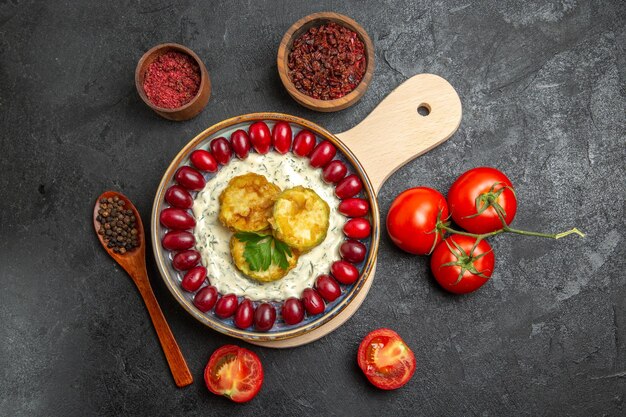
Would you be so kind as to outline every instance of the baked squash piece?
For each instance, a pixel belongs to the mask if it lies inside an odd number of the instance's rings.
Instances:
[[[297,186],[280,193],[276,199],[270,221],[275,237],[300,252],[305,252],[320,244],[326,236],[329,225],[329,216],[330,210],[328,204],[312,189]]]
[[[283,268],[272,260],[267,270],[252,270],[244,254],[246,247],[246,243],[239,240],[236,235],[231,236],[230,247],[232,258],[236,267],[245,275],[255,280],[262,282],[271,282],[282,278],[292,269],[297,265],[298,259],[298,255],[295,251],[291,251],[291,254],[286,256],[288,264],[288,268]],[[269,237],[271,240],[272,236],[270,233]]]
[[[249,173],[232,178],[227,186],[220,195],[219,200],[220,204],[219,219],[223,225],[235,231],[254,232],[261,231],[269,227],[269,219],[272,215],[272,208],[276,198],[280,192],[280,188],[266,179],[263,175]]]

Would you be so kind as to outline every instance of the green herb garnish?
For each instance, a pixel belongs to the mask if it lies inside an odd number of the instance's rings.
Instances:
[[[271,264],[278,265],[281,269],[286,269],[290,266],[287,257],[293,256],[290,247],[270,234],[261,234],[250,232],[239,232],[234,235],[240,241],[245,243],[244,257],[249,265],[251,271],[263,271],[268,270]]]

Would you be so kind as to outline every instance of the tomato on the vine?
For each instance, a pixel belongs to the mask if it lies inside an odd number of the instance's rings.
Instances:
[[[460,227],[470,232],[479,234],[492,232],[503,228],[503,219],[507,226],[511,223],[516,213],[517,205],[516,197],[511,182],[504,173],[494,168],[486,167],[478,167],[470,170],[461,175],[453,184],[448,193],[448,202],[452,218]]]
[[[389,329],[382,328],[370,332],[363,340],[358,349],[358,365],[370,382],[378,388],[386,390],[391,390],[399,388],[403,386],[410,380],[416,369],[416,361],[413,353],[411,350],[397,333]]]
[[[416,187],[406,190],[398,195],[391,205],[387,217],[386,225],[389,236],[398,247],[412,254],[423,255],[429,254],[443,237],[444,230],[437,230],[438,221],[445,222],[449,215],[446,199],[437,191],[427,187]]]
[[[495,261],[495,256],[491,247],[487,241],[483,239],[478,241],[475,237],[453,234],[447,238],[437,246],[432,254],[430,264],[431,270],[439,284],[447,291],[458,294],[463,294],[475,291],[488,281],[493,272]]]
[[[204,372],[204,377],[206,385],[210,392],[218,395],[222,395],[235,402],[240,403],[250,401],[257,394],[261,387],[264,376],[262,365],[257,355],[250,350],[233,345],[225,345],[216,350],[211,356]]]

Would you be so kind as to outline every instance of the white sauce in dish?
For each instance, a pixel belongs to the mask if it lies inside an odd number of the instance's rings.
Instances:
[[[283,155],[274,152],[263,155],[252,153],[244,160],[234,159],[219,170],[215,176],[208,181],[204,189],[198,193],[194,201],[193,210],[197,223],[194,232],[196,240],[196,249],[201,253],[203,265],[207,267],[207,275],[211,284],[215,286],[221,294],[233,293],[239,296],[245,296],[253,300],[281,300],[291,297],[300,297],[303,290],[312,286],[319,275],[328,273],[331,263],[340,258],[339,248],[343,240],[343,226],[346,220],[337,210],[340,201],[334,194],[334,186],[324,182],[322,178],[322,170],[311,167],[308,158],[300,158],[291,153]],[[251,172],[263,175],[271,182],[277,185],[283,190],[300,185],[314,190],[330,207],[329,229],[326,237],[321,244],[299,257],[297,266],[281,279],[270,283],[260,283],[245,276],[235,266],[231,257],[229,244],[233,232],[222,225],[218,218],[219,208],[219,196],[232,178]]]

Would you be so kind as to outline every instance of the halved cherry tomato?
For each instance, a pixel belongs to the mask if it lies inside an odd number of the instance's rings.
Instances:
[[[477,167],[462,174],[453,184],[448,193],[448,202],[452,218],[462,228],[470,232],[479,234],[486,233],[501,229],[503,225],[502,220],[508,225],[511,223],[516,213],[517,205],[516,197],[511,182],[505,174],[495,168],[485,167]]]
[[[204,375],[205,383],[209,391],[218,395],[222,395],[235,402],[240,403],[249,401],[256,396],[260,389],[264,378],[264,372],[260,361],[257,355],[250,350],[233,345],[225,345],[215,351],[211,356],[205,369]]]
[[[413,353],[411,350],[397,333],[389,329],[381,328],[371,332],[364,338],[359,347],[358,352],[358,365],[372,384],[380,389],[391,390],[399,388],[403,386],[410,380],[416,369],[416,361]]]
[[[438,220],[445,222],[448,217],[448,206],[444,197],[436,190],[426,187],[415,187],[400,193],[391,204],[387,217],[386,225],[389,236],[398,247],[412,254],[423,255],[430,254],[443,237],[443,231],[436,230]]]
[[[453,234],[447,238],[436,247],[431,256],[430,267],[438,283],[446,290],[458,294],[463,294],[475,291],[488,281],[493,272],[495,261],[495,256],[489,243],[484,239],[476,244],[476,238],[457,234]]]

